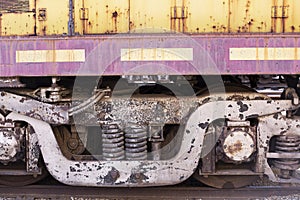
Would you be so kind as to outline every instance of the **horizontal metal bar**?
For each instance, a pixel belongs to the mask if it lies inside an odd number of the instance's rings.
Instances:
[[[28,172],[25,170],[18,170],[4,169],[0,169],[0,175],[18,176],[27,175],[39,175],[41,174],[41,170],[40,170],[37,172]]]
[[[300,153],[267,153],[266,157],[268,158],[272,158],[285,159],[300,159]]]
[[[200,171],[200,175],[207,176],[211,176],[211,175],[215,176],[216,175],[221,175],[219,176],[224,175],[252,175],[256,176],[261,175],[264,173],[259,173],[251,171],[252,170],[244,169],[227,169],[225,170],[217,170],[216,172],[212,173],[201,173]]]

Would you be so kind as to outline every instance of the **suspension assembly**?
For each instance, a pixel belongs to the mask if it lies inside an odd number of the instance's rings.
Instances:
[[[299,153],[300,151],[300,137],[298,136],[277,136],[276,139],[275,148],[275,152],[280,154],[281,153]],[[278,175],[282,178],[288,179],[291,178],[292,173],[300,167],[300,160],[296,158],[276,158],[273,163],[276,168],[280,169],[280,174]]]
[[[125,129],[125,151],[127,160],[146,160],[147,158],[147,127],[138,125],[131,125]]]
[[[124,149],[124,132],[120,129],[118,124],[116,123],[112,123],[110,124],[106,124],[102,125],[102,146],[103,156],[104,160],[122,160],[125,158]]]

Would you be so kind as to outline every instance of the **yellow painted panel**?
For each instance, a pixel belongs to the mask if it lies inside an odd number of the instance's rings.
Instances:
[[[300,1],[298,0],[286,0],[285,6],[287,6],[287,18],[283,19],[285,20],[284,28],[286,33],[287,32],[300,32]]]
[[[56,35],[67,34],[68,32],[69,9],[69,0],[36,0],[37,24],[37,34],[40,35]]]
[[[188,32],[196,33],[219,32],[228,32],[228,11],[229,9],[228,4],[228,0],[188,0],[186,4],[188,8],[188,12],[189,12],[187,20],[187,28]]]
[[[29,0],[29,10],[32,11],[35,9],[35,0]]]
[[[25,13],[3,13],[1,17],[0,18],[0,32],[2,36],[22,35],[32,35],[34,34],[34,30],[35,22],[34,13],[27,12]]]
[[[130,31],[133,32],[170,32],[171,24],[170,26],[171,16],[170,16],[172,4],[171,0],[131,0],[130,3]]]
[[[85,1],[79,0],[75,0],[74,3],[75,3],[74,7],[75,7],[74,13],[75,25],[75,32],[87,34],[119,33],[125,33],[129,31],[129,0],[83,0]]]
[[[272,8],[272,2],[275,0],[229,0],[230,6],[230,32],[271,32],[272,22],[271,14]]]
[[[75,0],[73,1],[74,11],[74,29],[75,33],[79,34],[83,34],[83,22],[80,18],[80,9],[83,7],[82,2],[84,1],[80,0]]]

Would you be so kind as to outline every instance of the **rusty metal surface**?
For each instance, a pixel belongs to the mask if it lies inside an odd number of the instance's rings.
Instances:
[[[300,32],[299,9],[300,2],[296,1],[278,0],[279,1],[264,0],[263,4],[260,0],[230,0],[216,1],[194,0],[175,0],[162,2],[158,0],[149,1],[145,0],[125,0],[119,1],[115,0],[111,1],[104,0],[98,1],[87,0],[83,1],[79,0],[75,0],[69,6],[70,0],[52,0],[54,1],[41,0],[37,1],[33,0],[28,1],[21,0],[12,2],[1,0],[2,10],[6,10],[10,11],[15,10],[22,11],[35,10],[36,19],[32,19],[34,23],[29,24],[17,15],[11,15],[8,17],[4,13],[2,20],[4,25],[0,27],[2,33],[7,33],[4,35],[28,35],[29,33],[16,29],[15,23],[8,24],[10,20],[18,23],[21,30],[26,28],[33,31],[36,35],[60,35],[69,33],[84,34],[100,34],[123,33],[133,32],[134,33],[155,33],[176,32],[197,34],[202,33],[269,33]],[[69,25],[74,26],[74,31],[68,31]],[[15,31],[4,31],[12,28]],[[69,24],[70,20],[75,23]],[[156,5],[160,5],[158,10]]]
[[[297,130],[299,126],[299,121],[300,121],[299,117],[288,118],[280,114],[268,117],[267,116],[260,119],[260,123],[258,127],[259,132],[258,139],[260,144],[262,144],[258,147],[259,157],[260,157],[259,162],[265,163],[264,164],[265,168],[264,170],[266,175],[268,175],[268,176],[271,181],[278,182],[289,183],[299,181],[297,177],[297,173],[292,177],[286,178],[282,178],[275,173],[277,171],[273,171],[268,163],[268,159],[264,159],[266,151],[267,152],[268,152],[270,147],[268,141],[267,143],[269,137],[270,138],[273,136],[295,136],[299,137],[299,131]],[[272,126],[267,126],[267,124],[272,124]]]
[[[247,126],[246,123],[232,122],[229,121],[226,127],[219,138],[221,145],[217,145],[217,151],[218,159],[220,159],[226,163],[234,163],[249,162],[253,160],[254,158],[253,154],[256,150],[256,126],[250,126],[250,122]],[[245,121],[248,122],[250,121]]]
[[[288,118],[281,114],[284,111],[297,109],[292,100],[269,100],[253,94],[243,94],[242,96],[234,93],[222,96],[218,95],[212,95],[208,97],[196,97],[183,99],[186,101],[181,102],[176,98],[152,99],[134,98],[128,101],[127,99],[114,99],[114,105],[110,107],[117,120],[123,120],[124,123],[132,122],[144,124],[155,122],[157,116],[149,115],[152,118],[147,118],[148,113],[158,113],[161,121],[166,121],[170,120],[166,116],[175,116],[176,120],[175,123],[181,123],[183,127],[178,130],[183,139],[177,144],[180,148],[177,155],[167,160],[145,160],[135,161],[125,160],[115,161],[111,160],[83,161],[77,161],[69,160],[64,156],[60,150],[52,129],[49,123],[67,123],[68,116],[66,108],[37,102],[37,101],[27,98],[2,92],[0,101],[2,105],[1,108],[13,111],[6,116],[6,120],[11,121],[24,121],[31,125],[37,137],[43,156],[44,160],[49,171],[57,180],[69,185],[118,187],[135,186],[137,187],[142,186],[165,185],[180,183],[192,175],[197,166],[201,155],[206,129],[210,123],[218,119],[227,119],[233,121],[244,121],[250,118],[257,118],[259,122],[257,130],[257,143],[256,173],[263,173],[269,176],[272,181],[279,182],[294,182],[299,183],[299,180],[294,178],[288,179],[283,179],[275,175],[275,173],[269,165],[265,156],[269,149],[268,142],[271,137],[279,135],[292,135],[299,136],[299,117]],[[180,105],[184,112],[178,112],[176,105]],[[106,100],[111,103],[111,98]],[[157,110],[157,105],[162,106]],[[103,102],[105,106],[108,102]],[[163,112],[160,115],[159,110]]]
[[[190,154],[189,159],[185,159],[184,163],[175,161],[183,160],[187,155],[179,155],[175,158],[169,161],[75,161],[67,160],[62,154],[55,139],[50,126],[46,123],[13,113],[12,113],[7,117],[13,120],[21,120],[32,124],[37,134],[43,157],[49,172],[55,178],[61,182],[71,185],[92,186],[102,186],[111,187],[116,186],[120,187],[133,186],[142,187],[140,186],[165,185],[178,183],[188,178],[193,172],[193,168],[189,167],[197,164],[197,148],[190,148],[188,144],[194,143],[192,138],[185,137],[182,148],[183,154]],[[112,174],[119,174],[116,177]],[[50,134],[44,134],[45,132]]]
[[[0,104],[2,109],[19,113],[33,118],[45,121],[49,123],[56,124],[64,124],[69,123],[69,119],[68,112],[67,113],[68,106],[63,106],[65,105],[60,106],[43,103],[40,102],[31,98],[22,96],[16,95],[2,91],[0,91]]]
[[[127,98],[117,97],[105,99],[101,102],[98,102],[95,107],[96,111],[90,109],[78,114],[75,118],[76,123],[81,124],[97,125],[98,123],[96,116],[99,116],[108,106],[111,110],[111,114],[118,120],[142,124],[149,124],[158,122],[162,122],[166,124],[177,124],[182,123],[185,117],[192,111],[199,106],[211,101],[215,102],[219,100],[229,101],[242,96],[234,94],[228,94],[221,97],[217,95],[204,98],[192,97],[179,98],[173,97],[145,97]],[[221,111],[227,110],[228,113],[235,113],[241,111],[237,118],[233,118],[233,116],[229,116],[229,118],[239,121],[246,119],[246,116],[258,116],[265,115],[268,113],[274,113],[283,111],[289,105],[289,101],[282,101],[278,102],[270,100],[263,110],[257,109],[255,113],[250,113],[254,111],[245,104],[241,104],[241,102],[233,103],[229,108],[224,108]],[[254,100],[254,95],[249,94],[247,98],[253,99],[252,102],[251,107],[260,106],[260,100]],[[209,122],[204,122],[199,126],[206,128]]]
[[[131,1],[125,0],[110,0],[112,1],[102,0],[98,1],[88,0],[83,1],[79,0],[74,0],[74,6],[75,6],[74,10],[75,32],[82,34],[117,33],[124,33],[128,32],[130,15],[129,10],[129,2]]]
[[[232,94],[227,94],[221,97],[217,95],[203,98],[193,97],[173,97],[143,96],[131,98],[125,97],[119,97],[105,98],[95,104],[95,106],[77,113],[74,118],[78,124],[91,125],[97,125],[99,120],[98,116],[102,115],[102,112],[106,112],[108,106],[111,110],[111,114],[116,117],[117,120],[126,120],[126,123],[135,123],[148,124],[162,122],[166,124],[178,124],[194,109],[198,106],[210,101],[227,100],[233,100],[241,98],[241,96],[234,93]],[[1,92],[0,104],[2,109],[19,113],[36,119],[45,121],[52,124],[68,124],[70,112],[72,109],[68,104],[62,105],[54,105],[40,102],[31,98],[17,95],[6,92]],[[236,105],[232,105],[226,109],[234,113],[238,111],[243,112],[236,118],[232,118],[235,120],[245,120],[247,115],[259,116],[260,115],[265,115],[265,113],[274,113],[286,110],[289,103],[289,101],[282,101],[278,102],[270,100],[264,110],[259,110],[255,113],[247,114],[250,109],[248,106],[239,101]],[[252,107],[259,106],[260,100],[252,100]],[[248,98],[253,99],[256,95],[248,94]],[[263,95],[260,99],[264,99]]]
[[[9,122],[3,121],[0,126],[0,142],[1,140],[0,147],[1,151],[0,152],[0,162],[3,164],[8,164],[9,162],[13,162],[17,160],[17,155],[20,151],[21,153],[21,148],[23,140],[23,135],[20,129],[21,128],[16,128],[13,122]]]
[[[153,123],[162,122],[168,124],[178,124],[183,121],[184,116],[187,116],[190,111],[198,105],[197,98],[182,98],[168,97],[162,98],[156,97],[151,98],[133,98],[129,99],[125,98],[118,98],[106,99],[111,106],[112,110],[112,115],[117,117],[117,119],[125,119],[129,122],[137,123],[145,123],[149,124]],[[96,107],[96,111],[101,111],[100,108],[103,108],[107,103],[105,101],[99,103]]]
[[[34,35],[35,33],[34,27],[35,25],[35,16],[34,18],[35,13],[31,12],[28,12],[24,13],[7,13],[0,16],[1,21],[0,30],[0,36],[4,36],[23,35]],[[24,21],[22,20],[26,20],[26,25],[24,25]]]
[[[278,101],[266,100],[249,100],[251,101],[233,100],[221,101],[219,96],[215,96],[216,99],[211,99],[204,98],[198,101],[200,106],[190,115],[180,132],[182,139],[179,152],[176,156],[168,160],[155,161],[151,160],[139,161],[73,161],[65,158],[59,148],[50,125],[42,121],[11,112],[6,118],[13,120],[20,120],[31,124],[37,135],[45,163],[50,173],[55,178],[61,182],[71,185],[94,186],[100,186],[111,187],[116,186],[120,187],[133,186],[146,186],[175,184],[183,181],[192,175],[198,164],[203,144],[203,140],[208,123],[221,118],[227,118],[231,120],[244,120],[250,117],[256,117],[266,119],[259,128],[264,131],[260,134],[269,133],[264,135],[259,135],[259,151],[261,159],[258,163],[262,170],[257,172],[264,172],[263,163],[266,162],[264,158],[267,148],[260,143],[267,145],[265,137],[274,134],[279,134],[284,131],[284,134],[295,133],[298,131],[298,120],[280,118],[273,124],[274,116],[285,110],[293,109],[294,107],[289,100]],[[277,122],[279,126],[274,130],[272,129]],[[266,171],[267,175],[272,175],[272,171]],[[226,99],[234,99],[234,96],[232,96]],[[262,111],[261,106],[265,107]],[[275,181],[282,181],[277,179]]]
[[[60,35],[67,34],[68,32],[69,10],[69,0],[53,0],[49,1],[45,0],[37,0],[36,3],[36,34],[39,35]]]
[[[26,140],[27,144],[26,149],[26,168],[27,172],[35,174],[41,174],[41,170],[38,165],[41,154],[39,147],[38,139],[34,133],[34,131],[31,126],[28,126],[26,132]]]
[[[148,75],[177,74],[181,75],[196,74],[208,75],[214,74],[296,74],[299,72],[300,61],[299,48],[300,44],[299,35],[208,35],[204,36],[162,35],[125,35],[113,37],[105,36],[97,36],[65,38],[60,37],[54,38],[6,38],[0,40],[0,72],[1,76],[49,76],[54,75],[61,76],[84,75]],[[154,49],[171,49],[176,48],[188,50],[188,55],[180,55],[166,59],[162,57],[154,58]],[[128,58],[120,52],[125,49],[139,49],[142,53],[142,50],[152,48],[147,57],[138,57],[138,54],[130,60],[124,58]]]

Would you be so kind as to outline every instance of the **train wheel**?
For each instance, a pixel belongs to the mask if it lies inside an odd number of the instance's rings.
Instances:
[[[259,176],[251,175],[215,175],[213,174],[205,176],[203,175],[199,175],[198,171],[197,171],[193,174],[193,178],[194,178],[198,181],[206,185],[216,188],[239,188],[247,186],[252,184],[259,179]],[[229,92],[241,93],[241,97],[242,97],[242,93],[251,93],[255,95],[256,97],[266,99],[270,99],[266,96],[258,93],[254,90],[253,89],[243,85],[234,83],[227,83],[226,85],[225,83],[225,88],[226,92],[231,93]],[[222,125],[222,119],[219,123],[219,124],[215,122],[214,126],[217,126],[213,129],[217,131],[218,132],[222,132],[216,127],[221,127]],[[205,89],[203,90],[198,92],[199,97],[200,96],[207,93],[209,89]]]
[[[1,185],[12,186],[23,186],[32,184],[37,182],[43,179],[48,175],[48,172],[45,167],[43,163],[41,169],[41,174],[35,176],[33,175],[0,175],[0,183]],[[1,167],[1,170],[6,170],[6,169],[11,171],[11,173],[14,173],[13,170],[21,170],[25,168],[25,163],[21,162],[23,163],[13,163],[6,166]]]
[[[205,184],[206,185],[216,188],[225,188],[229,189],[238,188],[244,187],[252,184],[259,179],[259,176],[244,176],[240,175],[228,176],[212,175],[203,177],[205,176],[200,175],[196,172],[193,176],[196,180],[201,182]]]

